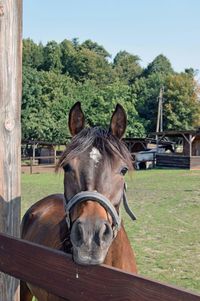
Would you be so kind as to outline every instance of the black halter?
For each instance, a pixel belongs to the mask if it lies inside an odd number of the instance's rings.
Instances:
[[[95,191],[81,191],[75,195],[69,200],[65,200],[64,207],[65,205],[66,216],[66,220],[69,230],[71,226],[70,213],[74,206],[87,200],[89,200],[97,202],[111,215],[113,223],[113,234],[115,238],[119,230],[121,225],[121,217],[118,213],[115,208],[110,201],[110,200],[103,195]],[[125,210],[130,217],[133,221],[136,220],[136,217],[129,207],[127,199],[125,189],[126,191],[126,187],[124,187],[123,196],[123,202]]]

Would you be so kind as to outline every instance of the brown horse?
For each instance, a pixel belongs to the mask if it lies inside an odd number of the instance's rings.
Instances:
[[[62,167],[64,170],[64,195],[58,194],[49,196],[39,201],[30,208],[23,217],[22,226],[22,238],[27,240],[72,254],[74,260],[77,264],[88,265],[97,265],[103,263],[113,267],[119,268],[128,272],[137,272],[134,254],[123,225],[120,220],[119,207],[124,194],[124,176],[127,171],[132,168],[132,162],[130,154],[121,140],[126,128],[127,121],[125,112],[122,106],[118,104],[112,116],[109,130],[105,130],[98,127],[90,128],[84,128],[85,119],[79,102],[72,107],[69,116],[69,128],[73,137],[71,142],[67,147],[62,156],[58,164],[57,168]],[[64,299],[55,296],[41,289],[30,284],[21,283],[21,301],[31,301],[33,295],[40,301],[60,301]]]

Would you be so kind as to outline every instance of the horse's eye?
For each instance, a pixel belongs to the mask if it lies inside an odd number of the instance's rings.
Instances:
[[[67,165],[63,166],[64,171],[66,172],[70,172],[72,169],[70,165],[71,164],[65,164]]]
[[[124,176],[126,174],[128,170],[128,168],[127,167],[123,167],[120,172],[120,174]]]

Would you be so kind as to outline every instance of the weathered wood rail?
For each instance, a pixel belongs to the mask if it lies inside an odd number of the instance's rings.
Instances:
[[[71,260],[71,256],[61,252],[41,246],[22,240],[14,238],[4,234],[0,234],[0,270],[3,272],[41,287],[54,294],[73,301],[103,301],[107,300],[112,301],[186,301],[200,301],[200,295],[171,286],[166,285],[132,274],[122,272],[122,271],[104,266],[81,266],[77,265]]]

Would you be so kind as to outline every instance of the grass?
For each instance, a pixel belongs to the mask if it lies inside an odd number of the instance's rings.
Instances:
[[[45,173],[41,174],[22,174],[22,200],[21,204],[22,210],[22,214],[24,214],[27,209],[35,202],[40,199],[48,195],[56,193],[63,193],[63,175],[61,174],[48,173]]]
[[[131,206],[138,218],[134,224],[126,214],[122,212],[125,222],[126,229],[132,245],[135,251],[140,274],[166,283],[173,284],[193,290],[200,291],[200,184],[200,171],[172,170],[150,170],[144,171],[134,172],[126,178],[128,185],[128,198]],[[32,203],[49,194],[59,192],[63,192],[63,176],[52,174],[37,174],[33,175],[22,175],[22,214]]]

